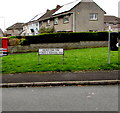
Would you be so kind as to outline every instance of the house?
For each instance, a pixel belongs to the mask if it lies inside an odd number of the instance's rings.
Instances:
[[[0,37],[3,37],[4,35],[3,31],[0,29]]]
[[[39,21],[36,21],[46,13],[41,13],[39,14],[34,17],[28,22],[23,25],[23,31],[21,35],[25,35],[23,36],[30,35],[35,35],[39,34],[39,30],[40,26]]]
[[[40,27],[54,27],[57,33],[58,32],[63,31],[71,32],[75,32],[92,31],[103,31],[104,29],[104,15],[106,12],[97,5],[94,1],[90,0],[76,0],[76,1],[66,4],[62,6],[57,5],[57,7],[56,8],[52,10],[48,10],[44,16],[43,16],[38,20],[40,24]]]
[[[15,24],[11,26],[6,29],[7,31],[6,32],[7,36],[19,36],[23,31],[23,24],[25,23],[15,23]]]
[[[76,1],[63,5],[64,6],[57,5],[56,8],[51,10],[47,9],[47,11],[46,12],[41,14],[42,15],[35,16],[32,20],[25,24],[24,25],[23,29],[24,31],[24,35],[35,35],[39,33],[38,31],[43,27],[47,28],[51,28],[54,27],[57,33],[58,32],[82,32],[87,31],[85,32],[99,31],[103,31],[104,29],[104,14],[106,14],[107,13],[92,0],[76,0]]]
[[[115,16],[105,15],[104,18],[104,30],[107,31],[109,30],[109,26],[111,26],[111,30],[114,32],[115,31],[120,31],[120,18],[119,18]]]

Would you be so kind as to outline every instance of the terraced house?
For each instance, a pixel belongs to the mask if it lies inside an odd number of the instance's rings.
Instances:
[[[109,26],[111,26],[111,29],[113,32],[120,31],[120,18],[119,18],[115,16],[106,15],[104,18],[104,25],[105,31],[108,31],[109,30]]]
[[[47,27],[46,28],[50,27],[54,27],[57,33],[58,32],[74,32],[91,31],[104,31],[104,14],[107,13],[92,0],[76,0],[76,1],[63,5],[64,6],[57,5],[55,9],[51,10],[47,10],[45,14],[44,14],[38,19],[31,22],[37,21],[39,24],[39,29],[43,27]]]
[[[25,23],[15,23],[15,24],[11,26],[6,29],[7,30],[6,33],[7,36],[20,36],[22,34],[23,30],[23,24]]]

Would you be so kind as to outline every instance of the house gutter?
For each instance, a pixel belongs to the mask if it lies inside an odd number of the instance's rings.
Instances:
[[[68,13],[54,15],[51,17],[45,18],[37,21],[42,21],[53,18],[66,15],[69,14],[73,14],[75,12],[66,12]]]

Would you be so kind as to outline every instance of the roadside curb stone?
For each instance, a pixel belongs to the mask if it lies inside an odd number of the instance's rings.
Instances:
[[[31,87],[44,86],[42,87],[47,86],[66,86],[81,85],[116,85],[120,84],[120,80],[101,80],[99,81],[68,81],[54,82],[35,82],[21,83],[2,83],[1,82],[0,87],[6,88],[13,87]]]

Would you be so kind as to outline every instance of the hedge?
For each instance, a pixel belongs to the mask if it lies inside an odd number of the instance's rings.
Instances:
[[[8,37],[11,38],[25,39],[23,43],[21,44],[24,45],[34,44],[43,43],[64,43],[68,42],[66,43],[73,42],[88,41],[107,41],[108,39],[108,32],[79,32],[73,33],[75,32],[70,32],[66,33],[67,32],[63,33],[55,33],[43,34],[32,36],[18,36]],[[116,38],[120,37],[120,32],[118,33],[111,33],[111,37],[115,37]]]

